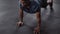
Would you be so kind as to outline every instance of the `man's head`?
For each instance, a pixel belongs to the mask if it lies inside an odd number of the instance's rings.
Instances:
[[[20,0],[21,4],[24,6],[28,5],[30,1],[31,0]]]

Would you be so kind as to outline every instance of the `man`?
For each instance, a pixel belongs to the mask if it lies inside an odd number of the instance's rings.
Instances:
[[[20,3],[19,15],[19,22],[17,24],[19,27],[23,25],[24,24],[23,21],[23,15],[24,17],[23,12],[24,11],[28,13],[34,14],[35,12],[37,20],[38,23],[36,28],[35,29],[36,32],[39,32],[40,30],[41,19],[41,15],[40,12],[41,14],[40,10],[40,6],[37,2],[28,0],[19,0],[21,4]]]

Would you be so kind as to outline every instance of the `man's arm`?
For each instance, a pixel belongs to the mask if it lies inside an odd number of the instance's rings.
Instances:
[[[37,10],[36,14],[37,22],[38,23],[36,28],[35,29],[35,34],[38,33],[40,33],[40,29],[41,21],[41,14],[40,10]]]
[[[36,11],[36,16],[38,24],[36,25],[39,26],[40,26],[41,22],[41,14],[39,10],[37,13]]]
[[[21,9],[20,8],[18,14],[19,12],[19,22],[17,23],[18,27],[22,26],[23,24],[23,10]]]
[[[23,22],[23,11],[20,7],[19,12],[19,21]]]
[[[39,7],[36,12],[36,16],[38,24],[36,25],[39,26],[41,25],[41,9]]]

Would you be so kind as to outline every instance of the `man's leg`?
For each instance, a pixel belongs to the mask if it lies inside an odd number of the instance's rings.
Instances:
[[[53,3],[52,2],[48,5],[50,5],[50,9],[53,9]]]
[[[49,3],[50,6],[51,11],[53,8],[53,0]]]

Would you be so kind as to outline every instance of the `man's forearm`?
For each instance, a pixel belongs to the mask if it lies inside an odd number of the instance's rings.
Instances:
[[[36,17],[37,15],[37,22],[38,22],[37,26],[40,26],[41,24],[41,16],[40,12],[37,12]]]
[[[38,17],[38,26],[42,25],[41,24],[41,16],[39,12]]]
[[[23,11],[21,10],[19,10],[19,21],[22,21],[23,23]]]

